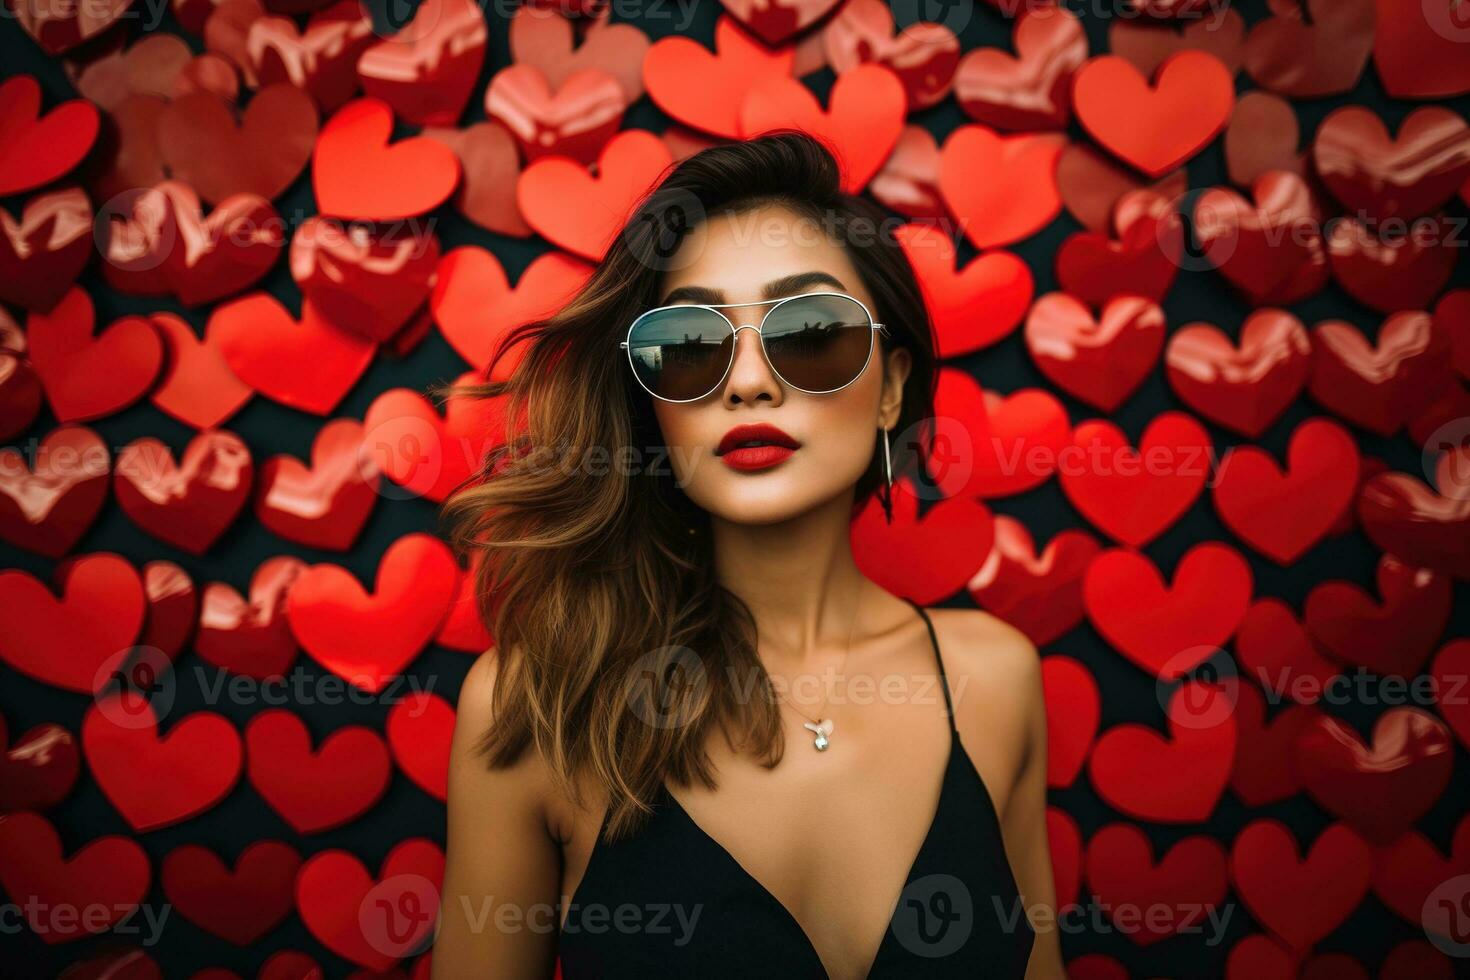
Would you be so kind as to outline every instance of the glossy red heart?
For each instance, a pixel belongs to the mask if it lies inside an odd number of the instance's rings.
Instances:
[[[312,565],[292,586],[287,606],[287,618],[300,645],[324,666],[366,692],[378,693],[415,659],[437,631],[456,595],[460,570],[447,545],[441,539],[418,531],[400,537],[382,555],[372,593],[365,591],[350,571],[333,564]]]
[[[341,223],[313,216],[305,220],[292,237],[290,258],[292,277],[318,314],[336,326],[379,342],[390,341],[425,302],[431,290],[440,256],[439,240],[430,230],[415,223],[387,225],[377,233],[361,225],[344,227]]]
[[[1056,253],[1055,264],[1057,281],[1064,292],[1094,308],[1103,307],[1115,297],[1127,295],[1162,302],[1171,287],[1180,268],[1182,231],[1177,213],[1166,211],[1163,215],[1141,214],[1112,236],[1100,231],[1082,231],[1068,236]]]
[[[1453,771],[1453,740],[1443,723],[1420,708],[1394,706],[1379,716],[1374,726],[1371,746],[1365,743],[1346,722],[1320,714],[1298,734],[1293,746],[1292,762],[1303,787],[1324,809],[1348,822],[1375,846],[1389,843],[1413,826],[1441,795]]]
[[[120,507],[134,523],[154,537],[194,555],[202,555],[229,528],[249,498],[255,471],[248,447],[239,436],[224,430],[205,430],[191,440],[177,464],[168,445],[151,436],[138,439],[121,449],[114,469],[113,490]]]
[[[103,793],[137,833],[181,823],[214,807],[232,791],[242,771],[243,753],[239,733],[224,716],[206,711],[195,711],[180,719],[172,719],[166,734],[160,735],[152,704],[128,688],[105,694],[85,711],[79,737],[89,768]]]
[[[349,851],[325,850],[306,860],[296,881],[296,903],[302,921],[315,938],[334,953],[369,970],[384,971],[431,936],[437,917],[438,891],[444,875],[444,854],[438,846],[424,838],[411,838],[396,845],[383,860],[376,879]]]
[[[187,321],[174,313],[160,312],[152,315],[150,321],[162,339],[167,354],[165,371],[149,398],[155,406],[177,420],[196,429],[207,429],[219,426],[241,409],[255,392],[233,373],[218,347],[198,337]]]
[[[457,156],[440,142],[414,136],[389,145],[394,122],[391,108],[379,98],[362,97],[342,107],[327,122],[317,138],[313,157],[312,180],[320,214],[353,219],[383,221],[412,217],[434,209],[449,197],[462,175]]]
[[[1310,371],[1312,346],[1305,328],[1297,318],[1285,310],[1258,310],[1248,316],[1240,331],[1238,344],[1220,329],[1209,323],[1191,323],[1173,332],[1165,352],[1166,377],[1175,393],[1190,407],[1212,421],[1245,436],[1257,438],[1288,408],[1306,383]]]
[[[1268,452],[1255,446],[1243,445],[1229,449],[1218,468],[1211,498],[1221,519],[1238,538],[1284,567],[1292,564],[1329,533],[1344,510],[1349,507],[1358,489],[1359,456],[1356,442],[1346,428],[1327,418],[1310,418],[1297,427],[1289,440],[1285,472]]]
[[[254,716],[245,729],[248,777],[256,792],[300,835],[314,834],[348,823],[366,813],[383,796],[391,776],[391,764],[387,747],[380,736],[366,726],[352,725],[336,728],[313,750],[311,737],[303,721],[287,709],[271,709]]]
[[[953,131],[945,140],[941,152],[940,190],[948,208],[971,243],[980,250],[1012,243],[1031,236],[1050,223],[1061,210],[1061,199],[1055,176],[1058,157],[1067,142],[1062,134],[1028,134],[1005,136],[979,124],[965,124]]]
[[[547,157],[531,163],[521,174],[517,187],[517,202],[527,222],[547,240],[579,256],[595,261],[601,258],[628,219],[635,204],[645,195],[672,161],[667,148],[655,135],[643,130],[625,130],[609,141],[598,159],[595,177],[581,164],[563,157]]]
[[[293,184],[311,159],[318,134],[318,113],[309,95],[290,82],[280,81],[260,89],[237,116],[236,107],[214,92],[198,91],[176,97],[157,111],[156,137],[146,143],[155,143],[170,176],[193,187],[204,201],[214,204],[238,193],[251,193],[272,201]]]
[[[1390,96],[1400,99],[1436,98],[1460,95],[1470,91],[1470,60],[1464,57],[1464,43],[1470,32],[1470,15],[1460,3],[1423,3],[1420,15],[1404,15],[1402,7],[1393,0],[1376,0],[1377,14],[1374,41],[1374,64],[1384,88]]]
[[[840,76],[865,63],[879,63],[893,70],[903,84],[910,112],[936,105],[950,93],[960,56],[960,44],[953,31],[942,23],[915,21],[904,26],[896,35],[893,13],[882,0],[850,0],[842,4],[822,32],[829,65]]]
[[[204,22],[205,47],[235,62],[248,86],[262,89],[285,82],[300,90],[324,113],[333,113],[356,94],[361,84],[355,64],[380,36],[368,11],[346,0],[307,0],[298,4],[273,2],[267,6],[255,2],[237,3],[226,1]],[[406,44],[423,27],[406,25],[395,33],[395,43]],[[304,25],[288,14],[307,14]]]
[[[1450,281],[1460,252],[1455,219],[1441,216],[1418,218],[1406,228],[1399,222],[1385,224],[1381,235],[1354,217],[1343,217],[1332,224],[1327,241],[1329,262],[1333,278],[1351,297],[1379,312],[1428,309]]]
[[[1085,616],[1080,585],[1087,566],[1102,547],[1087,531],[1071,529],[1058,532],[1038,555],[1028,529],[1023,523],[1005,515],[995,516],[995,540],[991,551],[966,587],[977,604],[1021,630],[1039,647],[1050,643],[1080,623]]]
[[[515,190],[521,166],[517,144],[506,127],[494,121],[482,121],[463,128],[424,128],[423,135],[438,140],[451,148],[460,160],[463,177],[451,203],[458,212],[481,228],[509,237],[526,238],[534,234],[520,213],[516,200]]]
[[[431,796],[442,802],[446,799],[450,746],[455,724],[455,710],[447,700],[429,692],[415,692],[394,703],[387,716],[386,731],[389,748],[398,767],[417,785]]]
[[[1242,95],[1237,102],[1224,138],[1227,172],[1232,183],[1242,187],[1249,187],[1262,175],[1274,169],[1305,176],[1306,167],[1305,156],[1299,152],[1300,126],[1291,102],[1262,90],[1253,90]]]
[[[1308,393],[1335,414],[1363,428],[1383,436],[1390,436],[1425,409],[1452,381],[1449,339],[1435,327],[1433,317],[1423,312],[1402,312],[1386,318],[1371,344],[1357,328],[1340,320],[1323,321],[1310,330],[1313,352]]]
[[[90,233],[94,216],[91,204],[82,188],[69,187],[38,194],[24,202],[18,222],[7,209],[0,208],[0,299],[24,308],[43,312],[51,310],[73,285],[94,249]]]
[[[1211,442],[1203,427],[1184,412],[1170,411],[1159,414],[1146,428],[1135,451],[1119,428],[1107,420],[1090,420],[1077,426],[1060,468],[1059,479],[1066,497],[1091,524],[1121,543],[1140,548],[1178,521],[1200,495],[1210,474]]]
[[[1186,926],[1201,929],[1206,907],[1214,907],[1225,899],[1228,887],[1227,859],[1223,849],[1214,839],[1201,835],[1187,837],[1172,846],[1156,862],[1152,845],[1141,829],[1130,824],[1112,823],[1097,831],[1088,843],[1086,853],[1086,883],[1109,914],[1119,921],[1119,931],[1137,946],[1147,947],[1167,938]],[[1161,907],[1165,914],[1144,916],[1142,911]]]
[[[1395,219],[1410,220],[1437,210],[1450,200],[1470,176],[1470,125],[1456,111],[1430,105],[1413,111],[1401,121],[1396,138],[1390,136],[1383,120],[1370,109],[1360,106],[1343,106],[1326,117],[1318,129],[1312,146],[1316,172],[1330,192],[1353,214],[1385,222]]]
[[[962,589],[991,548],[994,533],[993,514],[981,501],[967,498],[949,498],[932,502],[920,517],[919,500],[909,476],[895,478],[892,490],[892,525],[886,523],[880,502],[874,495],[852,524],[850,536],[856,562],[866,575],[893,593],[922,603],[934,604]]]
[[[391,106],[396,116],[415,126],[437,125],[454,126],[474,91],[485,57],[488,32],[484,13],[473,0],[429,0],[417,6],[412,17],[396,34],[365,49],[355,60],[355,69],[366,95],[381,99]]]
[[[1462,817],[1458,822],[1447,852],[1442,852],[1422,833],[1412,830],[1374,851],[1372,867],[1372,888],[1375,895],[1400,916],[1417,927],[1427,927],[1425,907],[1430,895],[1443,883],[1459,876],[1470,874],[1470,817]]]
[[[377,345],[357,334],[333,325],[319,314],[308,300],[303,300],[299,322],[272,294],[262,292],[249,295],[214,308],[206,329],[205,341],[218,349],[234,374],[252,389],[276,401],[305,412],[323,416],[331,414],[373,360]]]
[[[1333,824],[1319,834],[1306,854],[1300,854],[1296,838],[1285,824],[1273,819],[1258,819],[1247,825],[1236,837],[1231,849],[1230,870],[1234,887],[1254,918],[1296,950],[1304,952],[1338,928],[1368,895],[1372,868],[1372,852],[1367,842],[1346,824]]]
[[[1329,272],[1326,250],[1321,233],[1322,214],[1306,183],[1296,174],[1274,169],[1258,177],[1253,186],[1254,205],[1229,188],[1214,188],[1201,194],[1196,201],[1193,227],[1203,254],[1252,306],[1290,304],[1317,294],[1327,283]]]
[[[34,76],[17,73],[0,84],[0,144],[5,150],[0,156],[0,197],[7,197],[44,186],[68,174],[88,155],[98,137],[100,118],[96,106],[82,97],[66,101],[42,113],[41,87]]]
[[[1447,293],[1441,298],[1434,311],[1434,317],[1439,329],[1449,336],[1453,353],[1453,360],[1457,373],[1470,380],[1470,289],[1458,289]]]
[[[1376,577],[1381,602],[1354,582],[1334,579],[1315,585],[1308,594],[1304,606],[1304,621],[1314,640],[1333,658],[1345,664],[1361,666],[1378,674],[1412,677],[1417,674],[1435,647],[1449,619],[1453,603],[1453,590],[1449,578],[1407,563],[1392,554],[1382,554],[1378,563]]]
[[[1236,728],[1230,696],[1222,687],[1188,680],[1172,692],[1167,707],[1169,730],[1167,738],[1150,726],[1129,722],[1111,727],[1098,738],[1088,762],[1090,780],[1101,798],[1111,807],[1134,818],[1159,823],[1199,823],[1207,820],[1224,792],[1231,772],[1236,748]]]
[[[1445,644],[1435,655],[1430,668],[1430,673],[1435,683],[1437,705],[1441,714],[1464,746],[1470,749],[1470,640],[1458,639]]]
[[[1053,655],[1042,658],[1041,664],[1048,737],[1047,785],[1052,788],[1066,788],[1075,782],[1091,750],[1101,716],[1100,694],[1094,676],[1081,661],[1069,657]]]
[[[476,570],[481,560],[473,559],[469,570],[461,575],[457,597],[434,639],[434,643],[455,650],[478,655],[488,650],[495,643],[480,608]]]
[[[838,0],[720,0],[726,11],[767,44],[773,46],[782,44],[821,19],[838,4]]]
[[[713,53],[692,39],[673,34],[654,43],[643,62],[643,79],[650,99],[665,113],[688,126],[728,139],[741,139],[740,109],[747,93],[760,80],[793,74],[794,51],[790,47],[770,48],[749,35],[731,17],[721,16],[715,24]]]
[[[983,391],[983,407],[988,420],[988,440],[976,448],[974,483],[982,497],[989,498],[1020,493],[1045,483],[1054,474],[1065,449],[1071,442],[1071,426],[1065,409],[1053,394],[1041,388],[1028,388],[1005,395]]]
[[[1375,16],[1373,0],[1345,0],[1332,4],[1304,7],[1295,0],[1269,0],[1272,16],[1254,24],[1246,41],[1245,68],[1259,86],[1296,98],[1317,98],[1351,91],[1358,83],[1373,47]]]
[[[94,336],[94,307],[89,293],[75,285],[48,314],[30,313],[26,322],[30,361],[44,386],[46,397],[59,421],[84,421],[111,415],[129,406],[146,394],[159,374],[163,357],[162,343],[147,319],[137,316],[123,316]]]
[[[516,327],[552,314],[572,298],[588,279],[593,268],[582,260],[552,249],[532,260],[512,289],[500,261],[492,251],[468,244],[451,250],[441,260],[429,302],[434,321],[447,342],[473,367],[480,370],[489,366],[497,345]],[[524,354],[524,346],[517,344],[495,367],[490,380],[506,381]]]
[[[44,584],[20,569],[0,571],[0,657],[12,668],[52,686],[88,695],[111,679],[105,668],[115,667],[131,649],[144,625],[146,602],[143,584],[136,569],[119,555],[102,552],[77,557],[69,565],[59,601]]]
[[[232,870],[214,852],[203,846],[190,844],[177,847],[166,855],[160,867],[160,881],[167,899],[177,908],[179,915],[208,932],[239,946],[249,946],[266,935],[291,913],[294,899],[294,882],[303,859],[295,849],[281,841],[265,840],[252,843],[239,853]]]
[[[1004,339],[1020,324],[1034,296],[1034,279],[1026,262],[1010,252],[994,250],[977,257],[957,270],[955,243],[945,232],[929,225],[905,224],[894,232],[918,277],[935,330],[938,357],[947,359],[980,350]]]
[[[1287,604],[1280,599],[1269,597],[1258,600],[1250,607],[1236,634],[1235,650],[1241,670],[1275,698],[1286,698],[1301,704],[1313,704],[1320,700],[1327,687],[1340,672],[1339,666],[1326,658]]]
[[[1231,547],[1207,540],[1190,548],[1177,562],[1171,583],[1165,583],[1150,558],[1125,547],[1105,551],[1090,564],[1083,583],[1084,600],[1090,620],[1109,644],[1142,669],[1165,681],[1179,677],[1210,657],[1233,636],[1250,603],[1253,579],[1249,565]]]
[[[9,742],[3,719],[0,718],[0,805],[0,813],[27,810],[48,810],[70,794],[79,772],[80,758],[76,740],[69,731],[57,724],[45,723],[34,726],[13,742]]]
[[[1024,335],[1028,351],[1039,370],[1068,393],[1101,410],[1111,412],[1136,391],[1157,363],[1164,341],[1165,319],[1157,303],[1142,297],[1120,296],[1109,301],[1097,317],[1079,300],[1065,293],[1056,292],[1043,295],[1033,305],[1025,323]]]
[[[299,558],[278,556],[263,561],[252,574],[249,599],[243,598],[231,585],[221,582],[210,583],[204,590],[194,648],[201,658],[212,665],[239,675],[265,680],[283,677],[296,658],[297,648],[286,619],[285,608],[290,589],[306,566]]]
[[[1129,168],[1116,162],[1089,144],[1078,142],[1064,146],[1056,162],[1056,180],[1059,193],[1066,210],[1089,230],[1102,231],[1112,228],[1112,220],[1117,202],[1130,191],[1151,189],[1166,201],[1176,201],[1188,190],[1187,172],[1181,168],[1150,185]]]
[[[907,217],[935,223],[941,222],[947,214],[939,189],[941,154],[934,135],[922,126],[906,124],[892,152],[866,189],[875,199],[886,207]]]
[[[26,896],[26,901],[16,902],[17,913],[22,913],[30,931],[48,943],[66,942],[108,930],[121,920],[131,920],[148,893],[151,871],[148,856],[136,841],[120,835],[98,836],[68,856],[63,853],[61,837],[50,822],[39,813],[23,812],[0,814],[0,884],[9,896]],[[56,909],[93,910],[90,915],[56,916]]]
[[[903,84],[890,68],[869,62],[842,73],[832,87],[825,111],[810,89],[800,82],[785,76],[771,76],[757,81],[745,94],[739,110],[740,136],[745,140],[777,129],[797,128],[827,143],[839,163],[843,191],[857,193],[866,187],[895,146],[903,128],[907,105]]]
[[[967,52],[960,62],[954,79],[955,97],[966,114],[979,123],[1003,130],[1059,129],[1065,127],[1071,117],[1071,86],[1073,72],[1088,59],[1087,36],[1078,17],[1061,6],[1027,6],[1013,28],[1014,57],[997,47],[979,47]]]
[[[543,73],[553,87],[559,87],[568,76],[582,69],[597,67],[615,77],[625,92],[627,104],[635,103],[644,92],[642,77],[643,63],[650,47],[648,36],[632,23],[613,23],[601,17],[587,20],[583,31],[564,12],[564,8],[538,9],[533,3],[521,6],[510,18],[509,40],[513,63],[532,65]]]
[[[1464,579],[1470,578],[1470,472],[1470,447],[1458,446],[1440,454],[1436,467],[1435,490],[1410,473],[1384,472],[1367,479],[1357,497],[1356,512],[1366,534],[1376,544],[1406,561]]]
[[[1308,705],[1291,704],[1266,721],[1266,700],[1255,687],[1242,684],[1235,689],[1235,717],[1237,729],[1237,749],[1230,784],[1233,793],[1247,807],[1258,808],[1293,797],[1301,791],[1300,781],[1291,762],[1292,747],[1299,733],[1321,715],[1319,709]]]
[[[34,369],[29,362],[13,352],[0,351],[0,440],[9,440],[29,428],[39,416],[43,401],[43,391],[41,383]]]
[[[321,428],[313,441],[310,467],[290,455],[275,456],[262,466],[254,501],[255,514],[263,525],[282,538],[322,550],[348,551],[377,504],[380,474],[366,443],[368,429],[354,419],[335,419]]]
[[[1216,56],[1200,51],[1186,50],[1171,56],[1160,65],[1151,84],[1131,63],[1116,54],[1094,57],[1074,74],[1073,105],[1078,119],[1092,137],[1115,155],[1152,178],[1158,178],[1193,157],[1225,128],[1234,106],[1233,74]]]
[[[65,425],[49,431],[33,451],[34,464],[13,448],[0,449],[0,539],[50,558],[58,558],[69,551],[95,521],[106,498],[111,463],[106,443],[98,433],[82,425]]]
[[[616,76],[597,68],[585,68],[570,74],[555,90],[539,70],[527,64],[516,64],[498,71],[484,94],[486,116],[504,125],[515,139],[522,156],[528,163],[546,157],[566,157],[583,165],[591,165],[618,131],[629,100]]]

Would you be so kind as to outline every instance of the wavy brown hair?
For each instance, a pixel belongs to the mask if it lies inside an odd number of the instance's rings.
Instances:
[[[891,232],[897,221],[871,201],[840,191],[839,167],[825,144],[801,132],[785,131],[707,149],[669,167],[638,204],[581,291],[559,312],[508,332],[475,385],[437,385],[436,393],[452,397],[503,398],[506,429],[475,475],[451,495],[440,511],[449,541],[474,570],[478,607],[495,641],[499,660],[492,723],[477,746],[491,767],[509,766],[533,743],[563,793],[583,807],[578,778],[589,775],[609,795],[609,838],[634,829],[664,781],[715,787],[704,745],[712,725],[721,725],[732,745],[752,745],[764,765],[775,766],[785,750],[774,687],[757,656],[755,619],[746,604],[715,580],[707,514],[685,496],[672,475],[649,397],[634,380],[618,345],[634,317],[656,304],[664,271],[686,233],[708,218],[780,203],[839,235],[892,335],[880,348],[906,347],[913,358],[896,432],[928,432],[936,375],[932,329],[913,268]],[[854,516],[882,483],[882,453],[875,428],[874,460],[855,488]],[[496,360],[523,343],[524,356],[507,381],[489,382]],[[927,448],[911,443],[894,449],[894,479]]]

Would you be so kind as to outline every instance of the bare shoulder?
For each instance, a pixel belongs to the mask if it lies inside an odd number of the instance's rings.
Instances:
[[[1040,656],[1034,644],[1025,633],[989,612],[977,609],[928,609],[943,652],[946,669],[954,681],[964,680],[984,698],[994,697],[1012,702],[1040,702]]]
[[[451,745],[449,801],[451,812],[491,800],[502,806],[513,806],[521,810],[544,814],[549,778],[543,761],[533,748],[528,748],[513,765],[502,768],[491,768],[488,757],[478,749],[482,738],[495,721],[495,694],[501,671],[501,657],[494,647],[478,656],[463,680],[457,700],[455,729]]]

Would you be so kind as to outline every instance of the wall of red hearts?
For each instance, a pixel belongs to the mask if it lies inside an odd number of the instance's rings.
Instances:
[[[489,639],[473,614],[464,573],[436,534],[436,507],[485,452],[495,409],[434,402],[425,389],[480,368],[505,329],[554,308],[583,281],[626,205],[672,159],[781,124],[808,127],[840,148],[848,183],[886,205],[922,279],[945,364],[938,400],[945,438],[922,482],[901,486],[891,530],[871,509],[853,529],[860,562],[878,582],[929,605],[986,607],[1023,628],[1042,650],[1050,729],[1051,834],[1065,952],[1073,977],[1447,977],[1464,974],[1470,947],[1470,440],[1470,229],[1470,7],[1447,0],[1126,0],[1044,7],[837,0],[615,4],[612,16],[433,0],[401,13],[307,0],[103,4],[81,19],[35,0],[16,0],[0,27],[0,309],[0,892],[0,975],[144,977],[423,976],[442,857],[446,751],[460,679]]]

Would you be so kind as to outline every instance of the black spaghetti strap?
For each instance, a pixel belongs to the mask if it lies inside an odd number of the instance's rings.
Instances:
[[[922,618],[928,630],[938,666],[938,671],[946,705],[947,715],[952,731],[956,731],[954,721],[954,715],[952,701],[946,674],[935,630],[930,617],[925,609],[908,597],[903,598],[912,605]]]

